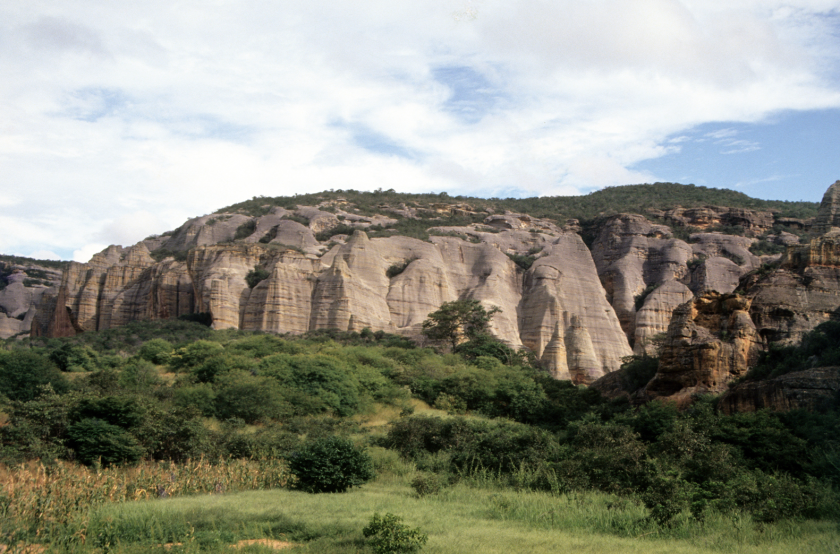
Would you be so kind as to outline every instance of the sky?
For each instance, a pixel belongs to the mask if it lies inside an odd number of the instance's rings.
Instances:
[[[604,187],[662,181],[730,188],[758,198],[818,201],[840,174],[840,0],[456,0],[448,1],[150,0],[139,2],[10,0],[0,3],[0,254],[84,261],[109,244],[127,245],[177,227],[188,219],[255,196],[279,196],[333,189],[389,190],[489,197],[515,197],[586,194]]]

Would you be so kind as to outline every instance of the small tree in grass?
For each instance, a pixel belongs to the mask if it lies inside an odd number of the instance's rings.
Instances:
[[[297,487],[308,492],[344,492],[353,486],[358,486],[372,479],[375,475],[371,458],[363,449],[358,448],[348,439],[337,437],[327,437],[310,442],[297,452],[292,455],[289,463],[291,473],[297,477]]]
[[[402,518],[387,512],[384,517],[380,518],[379,514],[375,513],[368,526],[363,529],[364,536],[369,539],[369,543],[377,554],[409,554],[419,551],[428,539],[427,535],[420,533],[419,529],[413,529],[402,523]]]

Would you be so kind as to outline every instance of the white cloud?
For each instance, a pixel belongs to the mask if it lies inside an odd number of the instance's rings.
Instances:
[[[84,263],[88,262],[92,257],[94,255],[104,250],[108,246],[104,244],[86,244],[82,247],[73,251],[72,260],[77,262]]]
[[[126,245],[180,224],[183,220],[258,195],[283,195],[333,188],[425,190],[484,195],[575,193],[609,185],[656,180],[656,175],[629,170],[635,163],[679,150],[681,132],[709,121],[759,121],[779,111],[840,107],[836,45],[825,14],[840,10],[840,2],[824,0],[691,0],[519,1],[481,0],[413,2],[216,3],[210,11],[203,2],[100,3],[72,0],[59,3],[26,3],[0,9],[0,167],[1,251],[74,251],[74,258],[87,257],[110,242]],[[761,146],[731,142],[721,147],[733,152]],[[710,140],[737,139],[722,134]]]
[[[48,250],[38,250],[29,253],[26,257],[42,260],[60,260],[61,256],[52,251]]]

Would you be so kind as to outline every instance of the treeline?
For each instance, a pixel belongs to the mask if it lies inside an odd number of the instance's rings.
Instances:
[[[564,492],[595,490],[612,492],[646,504],[653,519],[664,525],[681,512],[700,519],[709,511],[749,511],[759,522],[791,517],[840,518],[840,438],[840,399],[814,412],[760,412],[726,416],[715,409],[715,398],[702,398],[682,414],[669,404],[652,403],[636,410],[624,399],[608,401],[594,390],[551,379],[528,359],[479,334],[450,354],[418,347],[401,337],[365,329],[360,333],[322,332],[296,338],[236,331],[214,331],[193,322],[136,322],[122,328],[65,339],[7,341],[0,353],[0,403],[8,421],[0,428],[0,461],[9,465],[33,458],[74,460],[84,464],[122,464],[144,459],[180,461],[201,456],[264,459],[289,457],[311,439],[348,435],[395,450],[423,471],[416,484],[419,491],[444,487],[466,476],[485,473],[514,487]],[[385,407],[398,417],[386,433],[367,434],[358,416],[377,413]],[[413,416],[417,399],[449,415],[445,417]],[[630,369],[643,366],[636,377],[649,378],[649,360],[636,360]],[[807,352],[823,343],[807,342]]]
[[[299,205],[314,206],[322,202],[344,199],[363,214],[381,213],[381,205],[397,206],[402,203],[424,207],[442,203],[450,204],[465,203],[480,211],[490,208],[499,213],[509,210],[543,218],[551,218],[563,221],[567,218],[576,218],[583,221],[622,212],[644,213],[647,208],[668,209],[678,206],[689,208],[711,205],[775,211],[782,217],[806,218],[816,216],[818,203],[802,201],[772,201],[757,199],[732,190],[671,183],[655,183],[609,187],[585,195],[573,196],[550,196],[526,198],[481,198],[428,193],[422,194],[398,193],[392,189],[369,192],[352,190],[335,190],[284,197],[257,197],[221,209],[216,213],[239,213],[255,216],[267,214],[272,207],[279,206],[294,210]]]

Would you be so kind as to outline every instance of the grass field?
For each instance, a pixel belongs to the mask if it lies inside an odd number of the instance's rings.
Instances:
[[[758,524],[746,516],[711,514],[703,524],[680,517],[671,528],[656,528],[645,519],[646,509],[628,501],[600,493],[560,495],[495,488],[491,478],[482,483],[466,479],[434,495],[419,497],[410,486],[414,468],[396,459],[391,452],[376,452],[380,475],[374,482],[344,494],[311,494],[283,489],[216,495],[205,495],[103,505],[92,513],[85,544],[65,547],[66,552],[232,552],[231,545],[250,539],[269,539],[297,544],[293,552],[342,553],[371,552],[361,532],[374,513],[394,513],[429,536],[423,553],[499,553],[522,552],[629,553],[831,553],[840,552],[840,530],[834,522],[805,521]],[[254,544],[241,548],[239,552],[272,552],[271,546]]]

